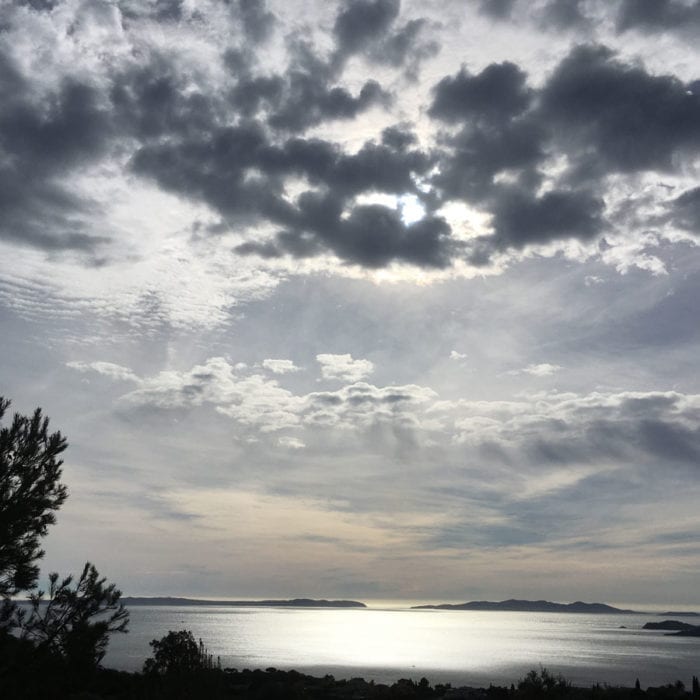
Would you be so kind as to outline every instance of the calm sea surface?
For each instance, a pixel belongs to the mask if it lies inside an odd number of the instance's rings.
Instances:
[[[341,679],[357,676],[389,683],[403,677],[426,677],[432,682],[450,682],[455,685],[511,684],[540,664],[580,686],[597,682],[618,685],[632,685],[638,676],[643,687],[668,683],[680,678],[689,686],[693,675],[700,675],[700,638],[666,637],[662,632],[641,630],[643,623],[661,619],[642,615],[602,615],[378,609],[321,609],[140,606],[131,608],[130,633],[113,636],[103,665],[126,670],[139,670],[150,652],[149,641],[167,634],[169,630],[190,629],[226,667],[295,669],[315,675],[330,673]]]

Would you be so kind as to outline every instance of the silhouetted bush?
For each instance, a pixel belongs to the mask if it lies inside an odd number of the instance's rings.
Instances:
[[[526,698],[558,698],[567,695],[571,689],[571,684],[560,675],[555,676],[542,666],[539,671],[533,669],[523,678],[518,683],[517,689],[520,695]]]
[[[154,640],[150,642],[154,655],[145,662],[143,668],[145,674],[186,674],[205,669],[214,669],[213,657],[205,650],[201,638],[198,644],[189,630],[171,631],[165,636],[159,640]]]

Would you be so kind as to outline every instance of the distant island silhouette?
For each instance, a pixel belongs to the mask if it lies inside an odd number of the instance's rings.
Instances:
[[[473,601],[460,604],[437,604],[413,606],[411,609],[465,610],[480,611],[540,612],[577,613],[600,614],[625,614],[637,612],[632,610],[621,609],[602,603],[587,603],[580,601],[566,604],[541,600],[535,601],[511,599],[498,602],[488,601]]]
[[[300,598],[285,600],[260,600],[254,601],[208,600],[173,597],[122,597],[122,602],[127,606],[151,605],[156,606],[221,606],[244,607],[297,607],[320,608],[367,608],[365,604],[361,602],[348,600],[333,600]]]
[[[696,612],[688,611],[668,611],[660,613],[659,612],[659,616],[670,617],[700,617],[700,613]]]
[[[671,630],[674,631],[665,636],[683,636],[700,637],[700,626],[687,623],[675,620],[665,620],[661,622],[653,622],[645,623],[642,629],[657,630]]]

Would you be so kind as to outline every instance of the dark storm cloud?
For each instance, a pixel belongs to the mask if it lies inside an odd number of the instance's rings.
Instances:
[[[439,44],[433,40],[423,38],[429,24],[426,19],[413,19],[396,28],[395,23],[400,13],[401,5],[400,0],[350,0],[337,15],[333,29],[336,45],[333,61],[334,65],[341,66],[352,55],[363,53],[376,62],[390,65],[397,68],[405,66],[409,76],[415,76],[420,62],[436,54],[439,50]]]
[[[520,7],[530,13],[530,19],[535,21],[540,27],[558,30],[585,29],[592,25],[593,19],[585,13],[585,0],[549,0],[543,5],[520,3]],[[515,19],[521,13],[514,13],[517,4],[516,0],[480,0],[478,6],[479,12],[495,20],[508,21]]]
[[[208,128],[216,119],[215,105],[212,99],[199,91],[188,90],[170,62],[157,55],[153,55],[147,64],[114,77],[110,91],[113,118],[123,132],[144,141],[166,135],[170,137],[199,133]]]
[[[261,216],[283,228],[273,241],[249,241],[236,248],[239,253],[253,253],[268,257],[285,254],[304,257],[330,251],[343,260],[371,267],[383,266],[395,259],[422,266],[445,267],[450,260],[449,227],[440,217],[430,217],[409,225],[403,224],[397,211],[379,205],[363,206],[350,204],[353,197],[367,191],[399,194],[416,191],[414,177],[430,168],[430,159],[419,151],[398,150],[382,144],[368,143],[355,154],[348,155],[329,142],[316,139],[293,138],[278,146],[271,145],[259,125],[251,124],[216,129],[202,137],[171,144],[157,144],[142,147],[133,158],[132,165],[136,172],[154,178],[161,186],[184,195],[203,199],[230,220],[253,220]],[[284,177],[302,176],[321,189],[303,192],[293,204],[282,197]]]
[[[696,84],[685,84],[677,78],[669,75],[652,75],[639,66],[626,64],[616,58],[612,50],[599,46],[582,46],[574,49],[560,64],[547,82],[540,96],[541,105],[537,114],[557,136],[559,148],[583,159],[595,159],[605,171],[628,172],[647,170],[672,170],[676,156],[685,151],[696,151],[700,146],[700,95]]]
[[[590,240],[603,230],[602,212],[604,207],[603,201],[589,192],[583,191],[552,191],[538,197],[532,197],[529,193],[514,189],[505,189],[496,201],[493,208],[496,246],[504,249],[512,247],[521,248],[528,244],[543,243],[559,238],[575,238],[581,240]]]
[[[183,0],[156,0],[152,2],[145,3],[140,0],[121,0],[118,4],[121,14],[127,24],[131,21],[137,21],[146,18],[161,22],[177,22],[181,20],[183,16]]]
[[[432,117],[453,123],[467,120],[506,121],[526,110],[531,101],[531,92],[526,85],[526,74],[515,64],[508,62],[492,64],[476,75],[472,75],[463,67],[456,75],[443,78],[434,88],[434,100],[428,112]]]
[[[442,268],[450,264],[451,252],[449,238],[451,231],[445,220],[440,217],[428,217],[411,224],[405,224],[396,210],[380,205],[359,205],[354,207],[347,218],[341,218],[342,210],[331,201],[311,195],[300,201],[300,227],[295,231],[289,231],[279,235],[276,242],[282,251],[295,255],[305,255],[309,249],[313,252],[323,249],[332,251],[340,259],[370,268],[383,267],[394,261],[406,262],[417,266]],[[313,234],[313,239],[308,238],[309,233]]]
[[[582,9],[583,4],[582,0],[550,0],[541,12],[541,20],[544,25],[557,29],[573,29],[585,27],[590,24],[590,19],[584,13]]]
[[[495,19],[504,19],[509,18],[515,4],[515,0],[479,0],[479,11],[485,15]]]
[[[700,186],[685,192],[673,201],[671,205],[674,222],[679,226],[697,235],[700,235]]]
[[[15,0],[17,5],[29,7],[38,12],[49,12],[55,8],[59,4],[60,0]]]
[[[475,202],[481,201],[494,192],[494,178],[503,171],[517,172],[523,185],[539,183],[537,167],[544,158],[543,130],[535,120],[526,119],[516,121],[501,128],[482,127],[465,129],[445,142],[450,148],[449,155],[445,155],[440,164],[440,171],[432,180],[446,199],[465,199]]]
[[[494,177],[505,171],[517,174],[521,187],[531,188],[540,183],[537,167],[544,157],[544,138],[546,133],[538,121],[527,114],[534,92],[526,85],[526,74],[512,63],[490,64],[474,76],[463,67],[456,75],[443,78],[435,87],[429,114],[435,118],[453,124],[464,124],[463,129],[455,134],[443,137],[443,144],[448,148],[440,162],[440,168],[433,181],[443,199],[464,199],[474,202],[482,202],[490,197],[489,209],[495,213],[494,207],[504,210],[508,201],[499,202],[505,190],[494,186]],[[504,241],[510,237],[501,231],[500,240]]]
[[[225,58],[233,76],[239,78],[231,93],[231,103],[235,110],[248,117],[255,116],[265,120],[273,129],[299,133],[328,120],[351,120],[375,105],[388,104],[391,96],[374,80],[367,80],[355,96],[337,84],[339,74],[338,67],[318,57],[307,42],[300,40],[292,40],[289,47],[291,56],[290,64],[283,73],[268,75],[255,75],[250,69],[250,57],[242,53],[229,51]]]
[[[605,230],[603,195],[607,173],[673,169],[685,153],[695,153],[700,145],[700,97],[696,85],[627,64],[599,45],[577,47],[556,67],[540,89],[531,88],[523,68],[511,62],[495,63],[474,74],[464,67],[436,82],[427,114],[445,128],[431,152],[421,150],[409,126],[393,126],[352,154],[331,141],[304,137],[305,130],[334,120],[352,120],[374,106],[388,106],[391,96],[371,78],[352,91],[341,84],[346,60],[353,55],[403,68],[434,50],[423,36],[430,23],[421,18],[402,23],[399,0],[353,0],[342,5],[331,31],[336,44],[322,56],[308,38],[293,33],[286,37],[289,63],[278,70],[262,74],[255,52],[277,21],[265,4],[238,0],[230,3],[232,21],[243,27],[243,44],[222,54],[228,78],[216,89],[177,68],[172,58],[154,50],[138,63],[111,73],[101,88],[66,78],[41,105],[33,98],[22,75],[7,59],[1,82],[5,98],[0,106],[0,139],[5,157],[0,173],[4,186],[0,202],[3,212],[2,235],[44,248],[90,250],[103,239],[90,238],[84,215],[87,204],[64,185],[69,173],[105,153],[108,147],[132,148],[131,169],[172,192],[208,204],[222,216],[222,229],[264,221],[277,232],[241,243],[236,250],[245,255],[309,257],[331,252],[344,261],[375,268],[396,261],[440,269],[460,255],[481,266],[488,263],[493,253],[572,238],[589,242]],[[456,246],[447,222],[436,213],[442,204],[458,199],[474,204],[492,217],[493,233]],[[396,208],[354,201],[358,195],[376,193],[417,196],[429,213],[419,222],[404,224]],[[696,197],[688,192],[671,205],[675,224],[696,231],[698,218]],[[544,6],[552,22],[562,26],[580,21],[580,3],[562,0]],[[148,21],[182,21],[182,5],[158,1],[150,6]],[[567,165],[542,194],[548,157],[565,156]],[[488,3],[488,13],[501,16],[511,4]],[[292,198],[287,191],[292,181],[308,190]]]
[[[376,81],[372,80],[366,82],[355,97],[346,89],[339,87],[328,87],[310,73],[292,71],[289,75],[283,90],[278,93],[277,107],[268,118],[268,123],[275,129],[291,131],[302,131],[325,121],[339,119],[353,119],[362,112],[375,105],[388,102],[389,96]],[[269,95],[267,103],[274,103],[273,95]]]
[[[400,9],[400,0],[351,0],[337,16],[333,29],[337,42],[337,50],[342,56],[350,55],[364,50],[374,41],[386,35],[390,26],[398,16]]]
[[[457,133],[442,134],[439,169],[432,179],[439,201],[462,199],[478,205],[493,216],[493,235],[480,237],[467,255],[473,264],[488,262],[491,252],[569,238],[590,242],[605,230],[604,209],[605,177],[610,174],[657,170],[671,171],[700,148],[700,97],[697,83],[685,83],[670,75],[652,75],[640,66],[622,62],[611,50],[600,46],[578,46],[563,59],[538,91],[529,87],[523,69],[511,63],[491,64],[475,75],[465,68],[435,84],[429,114],[437,120],[462,127]],[[695,195],[690,191],[673,203],[673,217],[678,225],[695,231],[698,219]],[[536,194],[544,179],[542,168],[549,155],[565,155],[567,164],[548,193]],[[507,174],[509,185],[499,184],[499,175]]]
[[[677,0],[622,0],[617,21],[617,28],[620,33],[632,29],[636,29],[647,32],[681,29],[696,31],[700,28],[700,3],[696,0],[690,3]]]
[[[463,131],[461,150],[469,154],[469,161],[488,160],[487,151],[498,154],[511,149],[514,143],[523,142],[512,124],[527,124],[532,145],[530,151],[532,162],[536,161],[545,141],[575,162],[578,176],[601,177],[610,172],[630,172],[646,170],[673,170],[677,158],[700,148],[700,92],[697,82],[685,83],[671,75],[652,75],[642,68],[619,60],[611,50],[601,46],[581,46],[575,48],[557,67],[539,93],[528,88],[525,73],[513,63],[491,64],[475,76],[463,67],[456,75],[444,77],[435,87],[429,113],[433,118],[450,123],[465,123],[470,129]],[[542,134],[538,139],[532,130],[535,123]],[[478,157],[483,147],[487,143],[485,158]],[[447,169],[456,171],[447,160]]]
[[[439,52],[440,46],[437,41],[423,40],[422,35],[428,28],[428,22],[424,19],[414,19],[406,23],[403,27],[387,37],[372,53],[373,58],[394,67],[400,67],[406,65],[410,75],[415,75],[420,62],[435,55]]]
[[[267,9],[267,4],[265,0],[239,0],[233,3],[238,11],[238,15],[242,22],[246,38],[256,43],[263,42],[269,38],[274,28],[276,21],[274,14]]]
[[[64,250],[91,251],[106,238],[88,235],[79,218],[92,205],[71,192],[61,183],[67,171],[90,162],[103,153],[110,129],[109,114],[99,105],[99,94],[93,87],[77,81],[66,80],[47,98],[39,100],[32,93],[29,84],[9,57],[0,50],[0,152],[3,161],[0,167],[0,236],[49,251]]]

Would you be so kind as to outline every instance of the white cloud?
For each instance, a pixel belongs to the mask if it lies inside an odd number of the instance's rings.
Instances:
[[[371,361],[364,359],[353,359],[350,354],[317,354],[316,359],[321,366],[322,377],[327,380],[337,380],[351,382],[356,382],[362,380],[373,372],[374,366]]]
[[[541,363],[537,364],[531,364],[526,367],[519,370],[512,370],[507,373],[513,375],[522,374],[527,374],[538,377],[542,377],[551,376],[563,368],[560,365],[548,363]]]
[[[291,360],[281,359],[264,359],[262,363],[263,367],[275,374],[283,374],[300,371],[301,368],[296,366]]]
[[[140,378],[128,368],[113,363],[100,361],[94,362],[70,361],[65,364],[71,368],[83,372],[93,371],[113,379],[123,381],[130,381],[139,382]]]
[[[289,436],[284,436],[279,438],[278,443],[280,446],[289,448],[295,450],[302,449],[306,446],[304,442],[297,438]]]
[[[255,437],[267,445],[296,450],[318,440],[328,445],[334,433],[340,439],[347,430],[367,434],[365,449],[379,454],[386,446],[381,430],[388,427],[392,436],[389,441],[395,445],[444,445],[448,454],[459,445],[478,450],[485,445],[497,446],[501,456],[495,455],[490,460],[542,469],[576,464],[607,463],[613,458],[619,463],[652,463],[655,455],[668,454],[668,460],[685,463],[693,460],[700,451],[697,432],[700,397],[672,392],[567,393],[540,392],[505,401],[442,400],[431,388],[419,385],[377,386],[364,382],[353,382],[335,391],[296,393],[280,387],[277,381],[258,374],[242,373],[225,358],[215,357],[186,371],[168,370],[140,379],[130,369],[106,362],[68,363],[81,372],[93,371],[112,378],[137,382],[137,388],[123,395],[120,401],[163,410],[192,409],[208,405],[234,422],[233,432],[244,440],[254,431]],[[265,434],[294,429],[298,435],[266,439]]]
[[[452,350],[449,355],[450,359],[458,361],[466,359],[469,356],[465,353],[462,353],[455,350]]]

